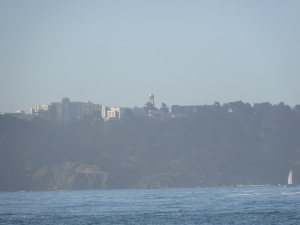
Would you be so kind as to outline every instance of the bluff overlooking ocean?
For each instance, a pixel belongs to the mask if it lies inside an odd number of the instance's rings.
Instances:
[[[85,119],[76,121],[58,122],[39,120],[28,121],[6,116],[0,116],[0,191],[62,190],[133,188],[191,187],[208,186],[227,186],[241,184],[286,184],[289,170],[293,168],[295,181],[300,179],[300,115],[298,111],[284,104],[273,105],[266,103],[251,105],[240,102],[233,102],[222,106],[217,104],[210,108],[209,112],[197,112],[187,117],[129,118],[122,120],[106,121]]]

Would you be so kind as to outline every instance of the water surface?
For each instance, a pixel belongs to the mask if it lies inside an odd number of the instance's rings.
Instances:
[[[286,188],[282,186],[242,186],[237,187],[198,188],[184,189],[153,189],[78,191],[21,192],[7,193],[0,193],[0,224],[64,224],[68,225],[85,224],[266,224],[299,224],[300,218],[300,187],[292,187]]]

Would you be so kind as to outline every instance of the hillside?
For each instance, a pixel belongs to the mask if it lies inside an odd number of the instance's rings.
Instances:
[[[188,187],[246,184],[285,184],[288,171],[292,168],[300,181],[300,115],[297,111],[282,103],[275,105],[267,103],[256,104],[252,106],[242,102],[234,102],[223,105],[217,104],[208,106],[188,117],[180,117],[132,119],[112,121],[96,121],[88,120],[64,122],[52,122],[40,120],[28,121],[6,116],[0,116],[0,191],[80,189],[133,188]]]

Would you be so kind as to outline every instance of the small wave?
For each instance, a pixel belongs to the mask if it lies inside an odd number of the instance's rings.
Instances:
[[[283,192],[279,194],[286,195],[293,195],[300,194],[300,190],[299,192]]]
[[[238,196],[244,196],[251,195],[253,194],[245,193],[240,193],[236,194],[231,194],[229,195]]]
[[[277,193],[279,192],[275,193],[241,193],[231,194],[229,195],[236,196],[244,196],[259,195],[296,195],[300,194],[300,191],[296,192],[283,192]]]
[[[269,184],[261,185],[239,185],[239,184],[235,186],[240,187],[260,187],[269,186],[273,186]]]
[[[236,194],[232,194],[230,195],[239,196],[245,196],[250,195],[248,196],[253,195],[271,195],[275,193],[238,193]]]

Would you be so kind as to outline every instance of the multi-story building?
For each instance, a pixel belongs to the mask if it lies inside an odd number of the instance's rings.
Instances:
[[[198,105],[194,106],[186,106],[172,105],[171,108],[171,114],[176,116],[179,115],[189,115],[195,113],[203,107],[203,106]]]
[[[102,109],[102,117],[104,120],[119,119],[120,119],[124,117],[124,113],[128,110],[130,110],[129,108],[119,107],[109,107],[103,106]]]
[[[45,105],[37,105],[34,107],[30,109],[30,114],[34,117],[36,117],[47,120],[53,120],[55,117],[55,112],[54,108],[50,105],[49,105],[43,104]]]
[[[101,115],[101,110],[102,106],[99,104],[94,104],[91,102],[71,102],[69,98],[64,98],[63,97],[62,102],[54,102],[50,104],[52,105],[38,105],[30,109],[30,113],[35,117],[43,119],[47,119],[61,121],[66,121],[74,119],[79,119],[85,116],[92,116]]]
[[[174,116],[189,116],[193,114],[196,114],[200,116],[205,116],[205,117],[213,115],[222,115],[233,112],[232,111],[232,109],[228,108],[228,109],[221,107],[221,105],[217,103],[216,105],[216,103],[213,105],[202,105],[186,106],[172,105],[171,110],[171,114]]]
[[[26,111],[21,110],[17,110],[19,111],[15,111],[14,113],[7,113],[1,112],[0,115],[6,116],[10,116],[15,117],[21,119],[29,119],[29,116],[24,112]]]
[[[214,105],[202,105],[186,106],[172,105],[171,110],[171,114],[175,116],[187,116],[196,113],[200,115],[209,115],[212,113],[217,112]]]
[[[144,108],[134,107],[132,109],[132,113],[134,117],[146,117],[147,115],[147,114]]]

